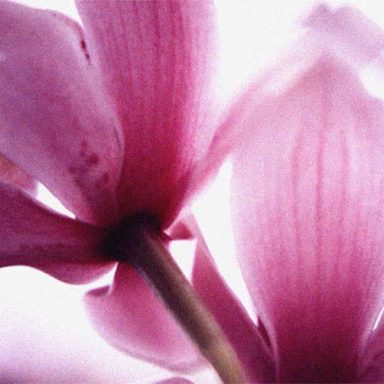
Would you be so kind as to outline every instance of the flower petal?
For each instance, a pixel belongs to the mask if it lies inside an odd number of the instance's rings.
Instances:
[[[20,187],[29,193],[33,196],[37,193],[37,182],[31,177],[18,167],[12,162],[5,157],[0,154],[0,180],[3,182],[11,183],[16,185]]]
[[[255,304],[270,336],[279,366],[279,380],[283,382],[349,382],[356,379],[357,359],[384,299],[384,239],[382,228],[384,221],[383,203],[384,195],[384,137],[383,133],[384,113],[383,103],[369,96],[349,67],[325,54],[320,60],[295,77],[290,84],[268,100],[255,106],[253,118],[248,120],[250,129],[255,131],[253,139],[246,140],[237,153],[233,171],[233,204],[237,241],[243,272]]]
[[[115,1],[78,1],[77,3],[86,30],[91,56],[95,58],[103,75],[104,85],[115,102],[125,131],[126,156],[120,192],[120,203],[126,213],[138,210],[150,211],[166,221],[176,214],[189,183],[191,165],[204,157],[212,134],[211,103],[209,91],[214,48],[212,41],[213,29],[211,1]]]
[[[197,245],[193,275],[193,285],[199,295],[218,323],[234,349],[246,372],[247,378],[250,382],[259,383],[274,382],[274,370],[271,353],[263,340],[259,330],[249,317],[245,310],[224,282],[217,270],[211,257],[208,249],[196,224],[189,220],[193,232],[197,238],[198,243]]]
[[[19,188],[5,183],[0,183],[0,239],[0,267],[20,265],[30,266],[41,270],[63,281],[73,283],[85,283],[103,274],[111,267],[111,263],[105,261],[100,251],[103,238],[103,232],[95,227],[61,216],[49,210],[33,200]]]
[[[119,349],[127,353],[142,359],[170,369],[183,371],[192,369],[203,361],[201,356],[188,337],[159,298],[155,294],[148,284],[133,268],[121,262],[118,266],[112,286],[100,288],[87,293],[85,301],[91,319],[96,329],[106,340]]]
[[[240,144],[244,140],[248,137],[249,133],[244,127],[249,114],[252,114],[254,106],[254,101],[257,97],[259,92],[259,83],[253,84],[237,97],[226,113],[223,115],[221,123],[218,126],[210,142],[209,147],[204,158],[196,164],[193,170],[191,186],[187,198],[191,198],[214,177],[225,160]]]
[[[0,4],[0,145],[0,151],[8,158],[44,184],[71,210],[81,219],[95,223],[104,223],[113,220],[115,213],[115,191],[120,171],[122,156],[121,142],[118,137],[117,120],[101,90],[99,76],[87,51],[81,29],[75,22],[55,12],[33,9],[3,0]]]
[[[180,377],[172,377],[174,378],[169,378],[156,383],[157,384],[193,384],[193,382],[187,379]]]
[[[353,68],[359,69],[371,61],[379,56],[381,51],[384,47],[384,31],[376,24],[357,9],[349,6],[341,7],[333,10],[326,4],[318,4],[303,21],[303,25],[307,27],[315,36],[318,43],[329,50],[335,55],[341,57],[349,63]]]
[[[381,51],[384,47],[384,31],[361,12],[351,6],[341,7],[333,10],[326,4],[317,4],[301,23],[306,29],[305,37],[301,43],[303,50],[307,50],[306,55],[303,61],[294,63],[297,58],[297,51],[290,52],[291,56],[279,61],[283,63],[283,73],[290,75],[287,69],[287,59],[292,61],[294,69],[299,69],[309,61],[316,60],[321,52],[325,50],[341,58],[358,71],[375,59],[380,58]],[[193,184],[199,187],[214,174],[227,156],[238,146],[239,141],[246,140],[249,133],[246,122],[249,115],[252,111],[255,102],[267,96],[265,86],[273,84],[269,78],[266,84],[266,78],[281,75],[281,68],[273,67],[253,84],[247,88],[236,98],[219,125],[212,140],[206,157],[196,169]],[[288,79],[278,79],[277,83],[282,80],[284,81]]]
[[[362,357],[362,361],[360,365],[360,372],[359,381],[366,383],[378,383],[384,381],[384,324],[382,320],[378,326],[371,334],[368,340],[367,346]]]

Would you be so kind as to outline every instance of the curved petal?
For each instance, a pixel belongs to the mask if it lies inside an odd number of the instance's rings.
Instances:
[[[37,190],[37,182],[30,176],[12,162],[5,157],[0,154],[0,180],[3,182],[11,183],[16,185],[20,187],[32,195],[32,196],[36,194]]]
[[[121,142],[118,137],[116,118],[101,90],[99,76],[93,67],[93,63],[87,51],[81,29],[75,22],[58,13],[33,9],[6,1],[0,2],[0,151],[8,158],[44,184],[71,210],[81,219],[94,223],[105,223],[113,220],[115,213],[115,191],[120,171],[122,156]]]
[[[236,155],[233,171],[233,208],[238,248],[243,271],[254,301],[270,336],[279,366],[279,379],[283,382],[348,382],[356,380],[357,359],[384,299],[384,238],[382,229],[384,222],[383,202],[384,198],[384,108],[383,103],[369,96],[349,67],[335,59],[325,55],[273,97],[255,106],[253,118],[248,120],[249,128],[255,131],[254,137],[244,142]]]
[[[282,72],[278,65],[272,68],[253,84],[242,92],[235,100],[215,132],[205,159],[198,166],[194,175],[194,185],[200,186],[214,174],[227,156],[237,147],[240,141],[246,140],[249,134],[246,122],[253,109],[255,101],[260,102],[273,88],[265,89],[266,85],[272,85],[271,78],[276,77],[277,83],[284,82],[297,71],[308,65],[308,61],[315,61],[324,50],[341,58],[358,71],[375,59],[380,58],[381,51],[384,47],[384,31],[357,9],[348,6],[332,9],[326,4],[317,4],[302,21],[302,25],[306,28],[305,38],[301,42],[302,48],[306,53],[306,57],[302,57],[300,62],[295,62],[297,58],[297,46],[294,52],[290,52],[291,57],[287,57],[283,60],[279,59],[280,63],[284,63]],[[293,70],[291,74],[287,70],[287,61],[291,61]],[[278,78],[283,72],[283,78]]]
[[[159,381],[161,382],[156,382],[156,384],[193,384],[193,382],[185,378],[179,377],[174,377]]]
[[[210,113],[210,75],[213,61],[213,26],[211,1],[117,1],[79,1],[77,3],[85,27],[91,55],[97,62],[103,74],[104,85],[115,102],[125,130],[126,155],[123,175],[120,187],[120,203],[126,213],[138,210],[150,211],[166,221],[176,214],[189,182],[191,166],[205,154],[212,134],[212,117]]]
[[[106,340],[119,349],[127,353],[158,365],[177,371],[187,371],[202,363],[203,359],[186,334],[176,322],[161,300],[157,297],[147,283],[133,268],[121,262],[118,266],[112,286],[100,288],[87,293],[85,301],[90,317],[96,329]]]
[[[368,341],[367,346],[363,354],[361,359],[359,381],[366,383],[379,383],[384,381],[384,324],[382,320],[378,326],[371,334]]]
[[[193,171],[192,182],[192,187],[189,194],[190,197],[209,180],[216,173],[223,162],[241,143],[253,135],[253,131],[249,126],[249,120],[253,118],[255,105],[270,101],[279,91],[290,83],[294,82],[301,73],[320,58],[324,50],[314,43],[312,38],[306,36],[299,45],[287,51],[284,56],[277,58],[276,62],[256,77],[254,81],[233,99],[232,103],[223,115],[211,140],[205,156],[201,161],[197,163]],[[305,55],[301,55],[304,50]]]
[[[349,6],[341,7],[333,10],[326,4],[318,4],[303,21],[303,25],[307,27],[315,36],[319,44],[329,50],[335,55],[341,57],[357,70],[379,56],[381,51],[384,47],[384,31],[376,24],[357,9]]]
[[[251,85],[235,98],[232,104],[224,115],[211,140],[205,156],[202,160],[196,163],[192,173],[191,187],[188,191],[187,199],[190,199],[211,180],[212,180],[222,164],[233,152],[250,134],[246,123],[249,118],[249,115],[253,113],[255,100],[259,101],[266,96],[264,92],[265,79],[261,78]]]
[[[111,262],[106,262],[100,250],[104,236],[101,230],[89,225],[59,215],[49,210],[33,200],[20,189],[9,184],[0,183],[0,267],[22,265],[33,267],[41,270],[63,281],[71,283],[83,283],[88,282],[103,274],[112,266]]]
[[[240,303],[224,282],[217,270],[212,259],[208,249],[198,228],[194,223],[190,221],[192,231],[195,235],[198,241],[193,272],[193,285],[207,307],[211,312],[222,329],[235,351],[246,372],[247,378],[251,383],[265,383],[274,381],[274,367],[271,353],[265,343],[259,330],[249,317]]]
[[[247,377],[250,382],[273,382],[275,378],[273,359],[269,347],[263,339],[263,331],[255,325],[231,290],[226,284],[218,271],[196,220],[193,215],[189,214],[175,223],[169,230],[171,239],[196,239],[197,243],[193,268],[192,281],[193,286],[222,329],[237,354],[240,361],[246,371]]]

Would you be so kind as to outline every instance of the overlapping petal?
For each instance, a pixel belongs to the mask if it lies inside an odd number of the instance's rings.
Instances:
[[[383,132],[384,104],[368,95],[357,77],[348,66],[331,56],[325,54],[304,70],[291,77],[285,88],[275,89],[264,102],[255,105],[253,119],[247,121],[256,134],[239,149],[234,165],[233,202],[238,247],[243,271],[252,296],[271,339],[279,371],[279,380],[286,382],[347,382],[356,380],[359,355],[384,299],[383,221],[384,177],[384,137]]]
[[[14,163],[10,161],[5,157],[0,155],[0,180],[4,182],[15,184],[22,188],[26,191],[33,195],[37,193],[37,182],[25,172],[14,164]]]
[[[366,383],[378,383],[383,382],[384,378],[384,324],[381,320],[377,327],[371,334],[368,340],[366,347],[362,352],[361,357],[361,362],[359,365],[359,381]]]
[[[251,383],[262,383],[274,381],[274,366],[271,352],[262,337],[260,331],[250,318],[237,299],[224,282],[212,260],[203,239],[196,226],[192,224],[193,231],[198,240],[193,273],[193,286],[222,329],[235,351],[242,365],[246,372],[247,378]]]
[[[99,73],[95,69],[87,49],[81,29],[77,24],[64,16],[54,12],[34,9],[2,0],[0,9],[0,151],[8,158],[44,184],[71,210],[81,219],[94,223],[103,224],[113,221],[116,214],[115,191],[120,173],[123,154],[118,122],[113,110],[101,90]]]
[[[85,283],[103,274],[113,265],[107,261],[101,253],[101,245],[105,236],[101,230],[87,224],[72,220],[57,214],[31,199],[28,195],[19,188],[10,184],[0,183],[0,215],[1,219],[0,234],[0,267],[19,265],[30,266],[41,270],[63,281],[73,283]]]
[[[169,221],[176,213],[189,186],[191,166],[204,157],[213,133],[213,115],[211,105],[210,80],[214,58],[213,23],[213,7],[210,1],[102,1],[80,1],[76,2],[85,27],[90,54],[102,73],[104,87],[115,104],[125,131],[125,162],[120,187],[120,205],[126,214],[139,210],[151,211],[165,221]]]
[[[93,323],[103,337],[118,348],[131,354],[174,370],[184,370],[202,362],[202,358],[161,301],[153,292],[142,277],[131,266],[119,264],[113,285],[89,292],[86,297],[86,304]],[[271,381],[274,376],[274,369],[270,352],[257,328],[224,282],[210,259],[209,252],[193,217],[179,222],[171,230],[171,238],[181,235],[189,237],[194,235],[198,239],[192,283],[196,291],[221,327],[245,368],[249,379],[254,382]]]
[[[178,220],[170,229],[169,234],[172,239],[196,239],[195,261],[193,266],[192,283],[194,288],[225,334],[234,349],[246,372],[247,378],[250,382],[272,382],[275,377],[273,358],[267,342],[263,339],[262,330],[256,326],[225,282],[218,270],[207,246],[198,224],[193,215],[189,214]]]
[[[384,46],[384,33],[382,29],[358,10],[349,6],[333,9],[326,4],[320,3],[303,19],[301,24],[305,29],[305,33],[297,43],[295,49],[288,51],[288,54],[269,67],[256,81],[235,99],[218,126],[212,139],[205,161],[200,164],[195,173],[196,185],[200,185],[215,172],[225,157],[235,149],[241,141],[247,140],[247,137],[253,133],[249,129],[247,122],[251,115],[255,103],[260,103],[271,97],[289,82],[293,82],[307,68],[319,59],[323,52],[326,51],[348,63],[354,70],[359,70],[372,61],[378,58]]]
[[[112,286],[98,289],[89,292],[86,297],[85,302],[93,324],[100,334],[113,345],[119,349],[150,362],[178,371],[187,371],[202,363],[203,359],[184,331],[160,299],[153,291],[148,284],[133,267],[126,264],[120,263],[117,269]]]
[[[326,4],[318,4],[308,15],[303,21],[303,25],[309,29],[310,33],[318,45],[332,51],[332,54],[345,60],[354,68],[360,69],[371,61],[378,58],[384,46],[384,31],[376,24],[357,9],[349,6],[337,8],[333,10]]]
[[[180,377],[174,377],[165,380],[159,381],[161,382],[156,382],[156,384],[193,384],[193,382],[187,379]]]

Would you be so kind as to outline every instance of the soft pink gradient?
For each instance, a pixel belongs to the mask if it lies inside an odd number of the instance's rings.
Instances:
[[[218,119],[212,86],[215,66],[215,31],[214,8],[211,1],[100,1],[77,1],[84,27],[57,12],[33,9],[7,1],[0,1],[0,137],[0,152],[38,181],[45,185],[76,216],[76,220],[61,216],[39,204],[16,185],[2,180],[0,186],[1,234],[3,238],[0,256],[0,266],[27,265],[39,269],[65,282],[76,283],[89,282],[117,264],[103,253],[103,242],[111,228],[123,218],[142,213],[155,217],[163,230],[170,226],[187,202],[209,178],[236,141],[224,151],[210,151],[211,147],[220,147],[220,137],[225,140],[224,134],[235,136],[232,131],[238,128],[225,116],[234,114],[233,109]],[[165,366],[188,366],[200,358],[158,299],[149,291],[145,282],[128,265],[120,263],[112,287],[90,292],[87,301],[90,316],[104,337],[124,351]],[[167,340],[167,347],[159,348],[159,340]],[[207,165],[211,163],[209,172],[203,172]],[[125,337],[119,338],[122,327]],[[141,333],[135,333],[139,324]]]
[[[0,151],[11,160],[45,185],[80,219],[97,224],[110,222],[116,218],[116,199],[115,192],[121,170],[123,151],[120,136],[121,127],[112,107],[101,88],[100,77],[95,68],[90,65],[82,48],[83,32],[75,22],[56,12],[37,10],[4,1],[0,5],[1,20],[0,33],[0,42],[2,49],[0,80],[2,91],[0,95],[0,111],[1,115],[0,128]]]
[[[0,176],[2,180],[8,183],[15,184],[19,186],[27,192],[34,196],[37,194],[37,185],[36,181],[29,175],[24,171],[15,165],[15,164],[5,157],[0,155]]]
[[[256,90],[265,89],[265,96],[254,103],[252,133],[239,149],[234,161],[233,176],[233,212],[239,256],[244,276],[257,310],[270,338],[276,370],[276,380],[280,382],[365,382],[368,378],[366,373],[371,346],[376,338],[372,333],[373,325],[379,314],[384,300],[383,216],[384,188],[384,102],[370,96],[362,85],[356,66],[350,65],[350,51],[359,53],[361,60],[367,62],[378,54],[384,42],[382,37],[363,16],[347,8],[332,12],[321,6],[307,19],[308,33],[304,42],[312,41],[316,48],[316,54],[307,49],[293,51],[289,62],[298,68],[285,78],[284,67],[280,62],[280,86],[256,83]],[[363,47],[361,40],[351,38],[351,31],[360,31],[371,43]],[[330,13],[322,20],[317,17],[319,10]],[[344,61],[342,47],[350,46]],[[374,379],[383,381],[381,370]],[[340,48],[335,54],[335,43]]]
[[[100,288],[89,292],[86,296],[85,302],[96,330],[114,346],[133,356],[144,359],[176,371],[191,371],[203,363],[202,358],[198,350],[194,346],[180,325],[175,322],[174,318],[148,284],[132,267],[121,263],[117,269],[112,286]]]
[[[30,265],[69,283],[87,282],[111,268],[100,247],[109,227],[125,216],[144,211],[160,218],[163,230],[168,228],[188,201],[197,192],[236,143],[240,132],[249,131],[236,156],[234,170],[234,213],[241,266],[260,318],[256,326],[218,273],[196,225],[188,219],[171,235],[175,238],[193,236],[198,240],[192,283],[228,337],[252,382],[295,381],[382,381],[382,324],[372,333],[372,327],[382,305],[384,264],[381,260],[382,146],[383,103],[369,96],[359,80],[358,71],[379,55],[383,44],[382,31],[350,7],[334,11],[320,5],[305,22],[309,32],[293,52],[263,74],[219,120],[210,85],[214,69],[213,10],[209,2],[178,1],[160,2],[78,2],[85,28],[56,12],[38,11],[5,1],[0,3],[0,81],[2,85],[0,95],[0,151],[32,177],[44,183],[76,216],[76,220],[65,218],[36,203],[7,176],[0,184],[0,204],[3,244],[0,250],[0,265]],[[168,368],[185,371],[201,359],[198,353],[140,276],[124,263],[119,265],[112,285],[89,292],[85,300],[95,327],[109,342],[125,352]],[[73,372],[72,377],[92,380],[96,375]],[[189,383],[187,379],[176,377],[169,383]],[[20,363],[14,360],[8,365],[14,368]]]
[[[211,83],[215,60],[213,9],[211,2],[172,1],[160,2],[106,2],[102,0],[93,2],[81,1],[76,2],[84,25],[89,52],[98,69],[102,84],[115,109],[124,133],[124,163],[117,194],[120,215],[129,215],[138,211],[149,211],[167,223],[176,215],[190,183],[191,175],[198,163],[205,158],[214,128]]]
[[[251,319],[236,297],[229,288],[218,271],[197,224],[193,218],[188,218],[184,221],[187,226],[197,241],[192,279],[193,286],[222,329],[235,351],[246,373],[247,379],[251,382],[270,382],[274,379],[273,363],[268,344],[263,337],[263,331]]]
[[[0,233],[2,240],[0,244],[0,266],[19,265],[31,266],[42,270],[63,281],[71,283],[84,283],[90,281],[103,274],[111,268],[112,262],[105,259],[101,248],[105,234],[102,229],[64,217],[50,210],[45,206],[31,199],[29,195],[12,185],[3,183],[0,189],[0,214],[2,222]]]

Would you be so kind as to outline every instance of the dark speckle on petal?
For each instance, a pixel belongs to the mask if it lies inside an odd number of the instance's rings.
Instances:
[[[87,48],[86,44],[84,40],[81,40],[81,48],[85,56],[88,61],[90,60],[90,55]]]
[[[97,154],[93,153],[87,157],[86,162],[88,166],[96,166],[99,162],[99,158]]]

